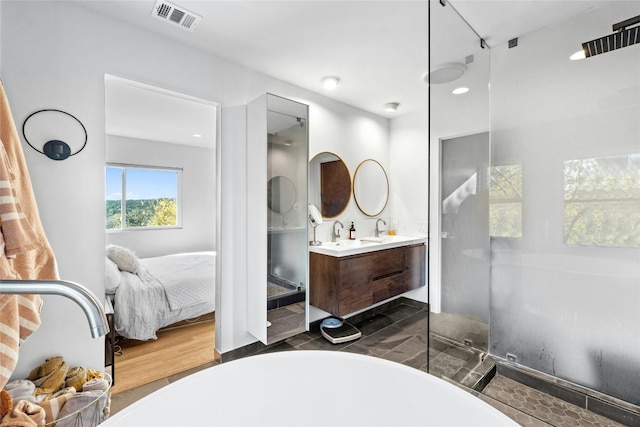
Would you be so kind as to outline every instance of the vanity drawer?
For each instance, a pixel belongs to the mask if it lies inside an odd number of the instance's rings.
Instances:
[[[372,297],[373,303],[379,302],[405,292],[406,290],[406,276],[404,272],[400,272],[379,279],[372,282]]]

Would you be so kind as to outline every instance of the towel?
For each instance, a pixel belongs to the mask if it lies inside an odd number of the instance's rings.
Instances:
[[[65,382],[66,387],[74,387],[78,391],[83,391],[83,386],[89,381],[96,378],[102,378],[102,374],[98,371],[92,370],[85,367],[80,366],[76,366],[71,368],[68,372],[66,377]]]
[[[0,81],[0,252],[0,279],[59,279],[53,252],[47,240],[42,226],[21,144],[3,87]],[[19,345],[39,327],[42,301],[39,295],[0,295],[0,390],[7,383],[17,363]]]
[[[77,391],[72,387],[68,387],[59,391],[48,399],[36,404],[45,410],[45,423],[48,424],[54,421],[59,418],[59,415],[65,404]]]
[[[12,410],[2,420],[0,427],[37,427],[44,426],[45,422],[45,413],[44,409],[28,401],[19,401],[14,406]]]
[[[26,400],[30,401],[35,403],[36,401],[34,394],[36,386],[32,381],[24,379],[19,380],[15,380],[7,383],[4,389],[7,391],[13,401]]]
[[[32,370],[27,379],[33,382],[37,388],[34,393],[35,396],[38,401],[47,399],[60,390],[65,386],[65,379],[67,375],[68,368],[66,363],[61,356],[57,356],[46,359],[45,362]]]
[[[3,389],[4,390],[0,390],[0,421],[5,416],[12,410],[13,406],[12,401],[13,403],[13,401],[10,395],[7,391]]]
[[[4,169],[3,177],[6,186],[6,176],[10,177],[10,183],[12,191],[12,199],[10,205],[17,206],[24,216],[24,221],[20,213],[16,212],[6,217],[0,216],[2,223],[2,230],[5,254],[19,279],[58,279],[58,273],[53,252],[46,238],[31,185],[31,180],[18,134],[4,89],[0,82],[0,140],[3,146],[2,155],[7,162],[0,162],[0,168]],[[6,231],[5,227],[17,228],[19,223],[24,232],[15,234]],[[26,224],[29,224],[33,234],[27,232]],[[3,274],[0,277],[9,278]]]

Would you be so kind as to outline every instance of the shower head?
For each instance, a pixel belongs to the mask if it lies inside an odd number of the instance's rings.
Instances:
[[[640,26],[629,28],[626,27],[640,23],[640,15],[613,25],[613,30],[615,33],[596,39],[581,44],[586,58],[625,47],[640,43]]]

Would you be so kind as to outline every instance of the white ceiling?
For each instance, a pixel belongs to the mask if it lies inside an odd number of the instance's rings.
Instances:
[[[103,15],[107,15],[279,79],[385,117],[425,110],[428,89],[423,79],[429,68],[447,62],[462,62],[464,58],[481,50],[478,33],[490,48],[505,43],[510,39],[563,21],[575,15],[616,0],[579,1],[575,0],[450,0],[444,8],[437,0],[432,0],[430,12],[427,0],[387,0],[377,1],[355,0],[276,0],[230,1],[208,0],[174,0],[174,4],[204,17],[192,33],[151,16],[156,0],[119,1],[84,1],[79,3]],[[332,92],[323,91],[320,81],[324,75],[340,75],[341,85]],[[400,102],[398,113],[386,113],[381,106],[388,102]],[[433,38],[430,43],[439,47],[429,55],[428,22],[431,22]],[[466,23],[459,17],[456,11],[464,17]]]

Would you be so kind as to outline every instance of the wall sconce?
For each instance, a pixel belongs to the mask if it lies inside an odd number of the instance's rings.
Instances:
[[[23,136],[28,145],[36,151],[47,156],[48,157],[53,160],[64,160],[68,157],[79,153],[86,145],[88,137],[86,129],[82,123],[75,116],[63,111],[55,109],[42,109],[31,114],[24,120],[22,128]],[[69,145],[64,141],[57,139],[51,139],[44,144],[42,151],[37,149],[35,146],[30,143],[26,135],[25,129],[28,121],[30,119],[37,114],[47,112],[60,113],[74,119],[81,127],[85,137],[82,146],[73,154]]]

